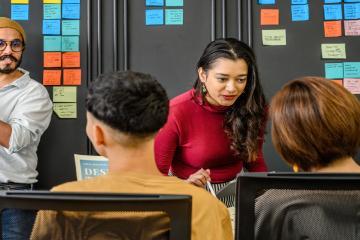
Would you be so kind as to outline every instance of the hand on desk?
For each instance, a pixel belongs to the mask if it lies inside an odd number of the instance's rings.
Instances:
[[[201,187],[205,187],[207,181],[211,181],[210,174],[210,169],[208,169],[204,170],[202,167],[201,169],[194,173],[190,175],[188,179],[186,181],[196,186]]]

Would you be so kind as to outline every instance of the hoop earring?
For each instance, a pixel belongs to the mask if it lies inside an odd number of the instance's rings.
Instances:
[[[201,93],[204,95],[206,95],[207,91],[206,87],[204,83],[202,83],[201,86]]]

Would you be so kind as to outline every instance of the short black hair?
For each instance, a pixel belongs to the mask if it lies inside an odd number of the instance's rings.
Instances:
[[[97,119],[108,125],[114,129],[124,133],[140,137],[145,137],[155,133],[166,123],[169,109],[169,101],[166,92],[159,82],[152,75],[137,72],[127,71],[118,71],[100,75],[97,79],[90,84],[86,101],[86,109]]]

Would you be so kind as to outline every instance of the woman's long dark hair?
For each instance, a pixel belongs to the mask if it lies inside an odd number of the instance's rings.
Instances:
[[[244,91],[226,113],[224,121],[224,129],[231,141],[231,147],[237,155],[249,162],[256,161],[259,149],[259,133],[265,129],[266,117],[266,100],[258,77],[258,73],[255,56],[251,48],[246,44],[234,38],[227,38],[225,39],[218,39],[208,44],[197,64],[197,69],[201,68],[206,72],[212,68],[212,64],[219,58],[224,58],[232,60],[242,59],[245,60],[248,66],[248,73],[247,82]],[[205,100],[205,95],[201,90],[202,84],[198,76],[194,84],[194,88],[198,96],[202,96]]]

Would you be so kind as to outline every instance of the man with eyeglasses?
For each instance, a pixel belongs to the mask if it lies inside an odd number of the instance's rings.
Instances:
[[[37,156],[36,152],[41,136],[48,126],[50,122],[52,113],[52,103],[45,87],[36,81],[30,78],[29,72],[19,67],[21,63],[22,58],[25,47],[26,38],[24,30],[18,23],[8,18],[0,17],[0,190],[27,189],[31,190],[33,185],[36,181],[38,173],[36,170],[37,162]],[[2,227],[2,239],[29,239],[35,215],[34,211],[30,211],[15,209],[8,209],[3,212],[1,217]]]

